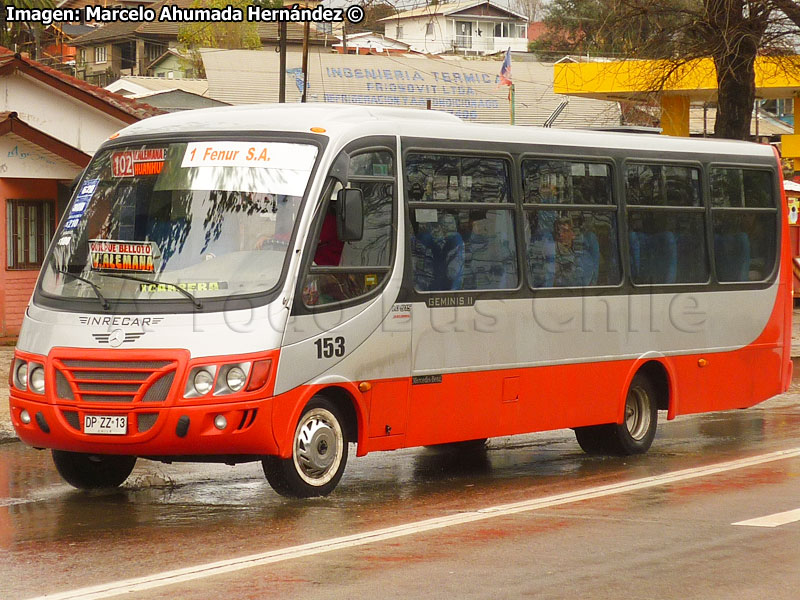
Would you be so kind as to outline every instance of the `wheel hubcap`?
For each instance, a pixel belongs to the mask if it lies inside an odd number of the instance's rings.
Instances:
[[[639,441],[644,438],[649,428],[651,418],[649,397],[644,389],[637,387],[631,389],[626,400],[626,427],[630,435],[634,440]]]
[[[341,426],[329,411],[320,408],[312,410],[305,414],[298,425],[295,436],[294,453],[294,462],[298,473],[302,479],[311,485],[320,486],[329,482],[335,475],[341,462],[344,442]]]

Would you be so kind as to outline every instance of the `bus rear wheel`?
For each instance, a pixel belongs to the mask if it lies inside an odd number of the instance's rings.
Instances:
[[[579,445],[584,452],[591,455],[604,454],[608,453],[607,442],[609,435],[609,430],[610,425],[600,425],[598,426],[590,426],[575,428],[574,432]]]
[[[329,495],[339,482],[345,469],[348,456],[348,443],[344,433],[344,421],[340,411],[334,403],[322,396],[315,396],[306,406],[296,427],[293,442],[292,457],[285,459],[274,456],[263,457],[262,465],[267,481],[278,494],[288,497],[303,498]]]
[[[632,455],[645,453],[650,447],[655,437],[658,416],[657,399],[654,387],[648,377],[642,373],[637,373],[630,385],[626,398],[623,423],[575,428],[576,439],[583,450],[590,454]]]
[[[95,455],[53,450],[52,455],[53,461],[58,472],[65,481],[74,487],[80,489],[91,489],[114,488],[119,486],[128,478],[136,463],[137,458],[133,456],[103,455]]]

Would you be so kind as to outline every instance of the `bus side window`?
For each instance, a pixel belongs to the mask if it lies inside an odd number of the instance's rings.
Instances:
[[[626,169],[626,182],[628,229],[631,277],[635,285],[651,285],[681,283],[704,283],[708,281],[710,272],[706,248],[705,225],[705,208],[701,194],[700,169],[694,167],[663,164],[627,164]]]
[[[775,263],[775,236],[778,212],[773,191],[774,187],[772,175],[769,171],[729,167],[710,169],[710,176],[712,203],[712,219],[716,273],[719,282],[742,282],[763,280],[771,274]]]
[[[517,287],[519,279],[514,230],[514,206],[510,192],[509,164],[504,158],[425,153],[412,153],[407,157],[405,171],[411,229],[408,238],[415,289],[421,292],[434,292],[468,290],[503,290]]]
[[[612,193],[612,174],[609,164],[551,159],[525,159],[522,165],[523,198],[526,217],[525,235],[530,283],[533,288],[570,287],[617,285],[621,279],[617,231],[616,205]]]
[[[394,156],[387,149],[356,154],[350,160],[348,187],[362,190],[364,204],[364,232],[361,240],[342,242],[336,235],[335,205],[337,192],[343,187],[338,183],[332,188],[330,197],[324,200],[327,204],[314,252],[313,264],[305,281],[303,292],[304,303],[308,306],[317,306],[345,301],[367,295],[381,283],[390,271],[394,231],[393,223],[394,201]]]

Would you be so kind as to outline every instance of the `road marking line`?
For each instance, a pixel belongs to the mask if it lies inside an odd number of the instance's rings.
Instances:
[[[20,498],[0,498],[0,507],[10,506],[14,505],[30,503],[35,502],[35,500]]]
[[[366,532],[230,559],[167,571],[147,576],[128,579],[57,593],[43,595],[29,600],[94,600],[153,589],[251,568],[370,544],[382,541],[489,519],[563,505],[665,485],[777,461],[800,457],[800,447],[766,454],[617,483],[503,505],[494,506]]]
[[[735,525],[757,527],[767,527],[772,528],[795,522],[800,521],[800,509],[796,509],[774,514],[733,523]]]

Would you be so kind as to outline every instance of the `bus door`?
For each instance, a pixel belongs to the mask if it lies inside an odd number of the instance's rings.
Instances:
[[[515,207],[511,192],[511,160],[499,152],[483,155],[416,149],[405,153],[404,175],[408,201],[410,270],[405,277],[413,307],[411,413],[414,418],[407,437],[408,444],[434,444],[488,437],[497,432],[514,430],[520,408],[520,378],[513,368],[519,361],[518,354],[527,316],[523,311],[528,304],[508,298],[521,285],[515,234]]]
[[[370,425],[370,437],[402,434],[405,427],[410,336],[407,324],[395,325],[391,315],[402,277],[402,246],[398,252],[398,209],[396,180],[396,139],[377,135],[347,145],[334,162],[314,210],[315,216],[305,247],[303,263],[283,344],[277,377],[276,394],[322,377],[327,383],[371,381],[373,389],[364,395],[367,409],[379,419]],[[360,189],[363,200],[363,234],[360,240],[341,240],[337,228],[337,211],[347,189]]]

